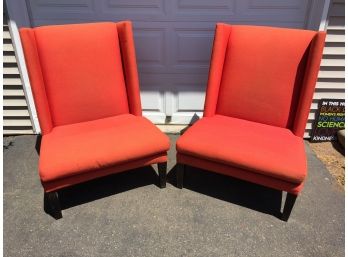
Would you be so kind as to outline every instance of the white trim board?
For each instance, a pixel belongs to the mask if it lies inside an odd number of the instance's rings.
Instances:
[[[16,23],[13,18],[15,12],[11,9],[12,5],[7,5],[8,16],[9,18],[8,23],[9,29],[13,43],[16,59],[18,64],[18,68],[20,73],[23,86],[23,89],[27,103],[31,121],[33,128],[34,134],[39,134],[41,131],[36,110],[32,93],[31,89],[30,82],[26,66],[24,55],[22,48],[18,27]],[[29,25],[29,17],[25,15],[20,20],[25,21],[24,24]],[[25,6],[21,5],[23,7],[27,7]]]

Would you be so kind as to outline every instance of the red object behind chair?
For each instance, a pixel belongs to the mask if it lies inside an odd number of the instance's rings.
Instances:
[[[102,176],[155,163],[166,163],[169,146],[169,139],[149,121],[142,117],[138,77],[131,22],[105,23],[78,24],[49,26],[21,29],[20,33],[33,94],[43,136],[40,150],[39,171],[41,180],[46,192],[55,192],[47,196],[53,205],[58,202],[56,193],[57,189]],[[160,170],[161,186],[165,186],[165,164]]]
[[[286,191],[290,193],[283,214],[283,219],[287,220],[297,195],[302,189],[307,170],[306,158],[303,137],[320,65],[325,36],[324,32],[256,26],[235,26],[224,24],[217,24],[212,56],[203,118],[196,123],[181,136],[177,142],[177,159],[178,163],[209,170],[277,189]],[[182,166],[178,167],[178,186],[182,188]]]

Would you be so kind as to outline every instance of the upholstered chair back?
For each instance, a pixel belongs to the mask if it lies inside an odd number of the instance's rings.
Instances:
[[[205,107],[204,116],[223,115],[290,129],[298,136],[303,136],[316,82],[324,43],[325,33],[312,31],[254,26],[233,26],[225,24],[218,24],[215,37]]]
[[[25,28],[20,30],[23,47],[35,103],[37,110],[41,127],[43,134],[48,133],[53,127],[94,120],[129,113],[141,116],[141,108],[139,96],[139,89],[131,22],[121,22],[119,23],[101,23],[46,26],[34,28]]]

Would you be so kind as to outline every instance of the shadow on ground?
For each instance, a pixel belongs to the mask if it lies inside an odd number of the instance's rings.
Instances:
[[[107,197],[145,186],[153,184],[157,184],[158,180],[158,176],[155,170],[150,166],[146,167],[135,169],[125,172],[111,175],[83,183],[72,186],[62,189],[58,192],[61,205],[62,209],[66,209]]]
[[[338,141],[331,141],[331,143],[334,149],[335,149],[344,156],[345,156],[345,150],[342,146]]]
[[[279,218],[281,213],[282,192],[251,183],[192,167],[188,167],[185,174],[184,187],[189,190],[225,201],[234,204],[242,206],[263,213],[272,215]],[[123,173],[115,174],[76,185],[59,190],[59,197],[62,209],[65,210],[83,204],[138,188],[153,184],[157,186],[158,176],[154,168],[150,166],[146,167],[140,168],[129,171]],[[167,178],[168,182],[174,186],[176,185],[176,176],[175,171],[176,165],[169,172]]]
[[[184,188],[202,194],[221,200],[248,208],[263,213],[272,215],[279,218],[281,214],[282,197],[282,193],[281,191],[229,177],[197,168],[186,166],[186,169],[184,181]],[[175,172],[176,165],[169,172],[167,176],[168,182],[175,186],[176,184],[176,170]]]

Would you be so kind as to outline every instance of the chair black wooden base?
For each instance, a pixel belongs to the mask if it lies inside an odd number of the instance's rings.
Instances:
[[[62,214],[61,205],[59,200],[59,196],[57,191],[52,191],[54,192],[45,192],[44,197],[44,208],[45,212],[49,214],[56,219],[58,219],[62,218]]]
[[[281,220],[286,221],[288,221],[289,218],[294,205],[297,198],[297,195],[292,194],[288,193],[287,194],[283,210],[281,217]]]
[[[183,184],[184,176],[186,165],[178,163],[177,162],[176,169],[176,176],[177,188],[181,189],[183,188]]]
[[[167,164],[167,162],[162,162],[164,163],[159,163],[157,164],[158,168],[159,180],[159,187],[161,188],[165,188],[166,186]]]

